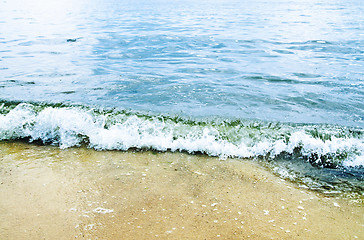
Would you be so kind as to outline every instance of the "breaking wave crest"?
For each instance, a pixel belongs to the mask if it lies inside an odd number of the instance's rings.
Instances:
[[[163,151],[184,151],[190,153],[202,153],[210,156],[244,158],[262,157],[272,159],[281,154],[297,154],[314,165],[331,168],[342,167],[364,167],[364,130],[338,126],[326,125],[275,123],[241,119],[229,120],[216,118],[212,119],[194,119],[178,116],[167,116],[137,113],[129,111],[121,111],[113,109],[99,109],[82,106],[69,106],[3,102],[0,107],[0,140],[28,139],[32,141],[40,141],[45,144],[58,145],[62,148],[85,145],[96,150],[117,150],[140,149]]]

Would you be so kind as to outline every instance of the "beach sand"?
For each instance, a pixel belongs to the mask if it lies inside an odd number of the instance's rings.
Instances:
[[[0,148],[0,239],[206,239],[364,239],[364,205],[360,200],[354,199],[324,196],[318,193],[300,188],[294,184],[283,180],[273,175],[253,161],[231,159],[223,160],[206,156],[172,153],[98,151],[82,148],[60,149],[56,147],[17,143],[2,142]]]

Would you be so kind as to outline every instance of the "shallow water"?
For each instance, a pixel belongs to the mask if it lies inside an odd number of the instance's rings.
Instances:
[[[283,177],[307,184],[313,188],[318,184],[336,191],[336,184],[350,191],[362,185],[364,160],[364,90],[363,86],[364,52],[363,16],[364,4],[359,0],[306,0],[188,1],[115,1],[111,0],[54,1],[33,0],[28,2],[0,0],[0,141],[23,139],[58,145],[62,148],[84,145],[101,150],[151,149],[161,151],[180,151],[206,154],[211,156],[261,159],[273,171]]]
[[[76,239],[80,238],[121,239],[151,239],[155,238],[170,239],[214,239],[218,238],[225,239],[361,239],[364,235],[363,228],[364,218],[363,199],[345,199],[327,198],[315,192],[298,189],[292,184],[274,176],[253,162],[232,159],[225,161],[210,157],[176,153],[101,151],[83,148],[69,148],[64,150],[51,146],[39,146],[21,143],[1,143],[0,146],[0,239]]]

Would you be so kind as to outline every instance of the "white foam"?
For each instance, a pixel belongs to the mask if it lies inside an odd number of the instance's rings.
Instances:
[[[95,209],[94,208],[93,212],[98,213],[104,214],[109,213],[111,213],[115,211],[112,209],[107,209],[99,207]]]
[[[117,121],[106,127],[107,115],[99,114],[77,108],[58,108],[48,107],[36,113],[31,104],[20,104],[6,115],[0,115],[0,140],[29,137],[33,140],[38,140],[58,144],[62,148],[77,146],[86,142],[93,148],[100,150],[126,150],[132,148],[144,148],[162,151],[168,150],[173,151],[201,152],[213,156],[218,156],[222,158],[231,157],[243,158],[269,154],[273,157],[283,152],[293,153],[295,149],[301,148],[301,155],[308,156],[313,153],[320,155],[348,153],[343,165],[349,167],[364,166],[364,142],[363,138],[344,137],[340,138],[333,136],[328,140],[323,140],[309,135],[304,128],[287,127],[287,129],[279,130],[272,129],[258,130],[250,128],[228,127],[219,129],[218,124],[190,125],[154,117],[143,118],[135,115],[123,116]],[[228,134],[240,137],[238,141],[231,142],[226,138],[221,137]],[[279,135],[286,135],[285,139]]]
[[[342,164],[346,167],[357,167],[361,166],[364,167],[364,156],[362,155],[358,156],[357,156],[351,159],[349,159]]]
[[[35,116],[35,112],[32,109],[30,105],[26,104],[20,104],[6,115],[0,115],[0,140],[15,139],[19,138],[28,137],[30,133],[28,131],[28,124],[32,121]]]

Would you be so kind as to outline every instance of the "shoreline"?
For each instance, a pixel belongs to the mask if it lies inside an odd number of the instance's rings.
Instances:
[[[327,197],[319,193],[299,188],[292,183],[282,180],[254,162],[234,159],[222,160],[213,157],[173,153],[100,151],[84,148],[61,149],[51,146],[39,146],[25,143],[1,142],[0,147],[0,182],[0,239],[77,239],[148,239],[152,238],[173,239],[239,239],[243,238],[258,239],[359,239],[364,237],[364,203],[337,197]]]

